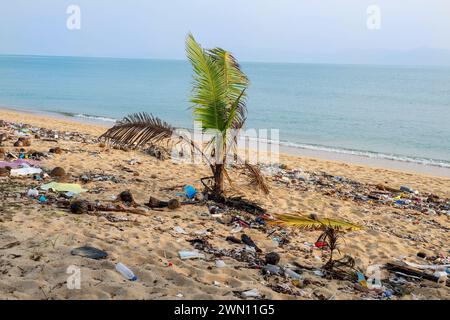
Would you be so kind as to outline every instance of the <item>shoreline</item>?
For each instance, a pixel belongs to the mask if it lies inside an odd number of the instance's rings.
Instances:
[[[385,169],[403,172],[407,173],[420,174],[439,177],[450,178],[450,168],[444,167],[438,165],[417,163],[415,162],[381,158],[376,158],[368,156],[340,152],[336,152],[324,150],[317,150],[305,148],[298,146],[286,145],[281,141],[279,151],[281,155],[305,158],[309,158],[319,160],[337,162],[345,164],[366,166],[375,169]],[[24,109],[9,107],[0,105],[0,113],[7,112],[18,114],[29,115],[39,117],[48,117],[73,123],[85,124],[94,127],[100,128],[103,130],[112,126],[114,122],[85,117],[81,117],[71,116],[62,112],[58,112]]]

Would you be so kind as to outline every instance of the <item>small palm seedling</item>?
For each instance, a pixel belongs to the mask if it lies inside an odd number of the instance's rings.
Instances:
[[[338,244],[340,240],[345,232],[361,230],[362,227],[345,221],[333,219],[288,215],[287,213],[282,215],[277,215],[275,220],[268,223],[276,225],[290,226],[312,231],[323,231],[315,243],[320,245],[322,247],[327,247],[330,251],[330,255],[328,260],[325,265],[322,266],[322,270],[324,271],[332,277],[336,276],[340,278],[345,278],[345,272],[340,268],[345,267],[353,268],[354,264],[354,259],[347,255],[340,259],[336,260],[334,258],[334,253],[336,250],[339,252]]]
[[[174,127],[158,118],[145,113],[132,114],[120,121],[101,136],[104,140],[122,147],[137,148],[165,143],[169,146],[179,144],[187,145],[192,150],[198,152],[211,169],[212,176],[201,180],[213,200],[225,201],[224,192],[224,182],[225,178],[232,182],[226,168],[228,154],[234,154],[233,158],[235,166],[245,172],[252,184],[267,193],[269,189],[257,166],[241,160],[236,156],[237,150],[237,134],[244,124],[246,119],[246,91],[249,81],[232,54],[220,48],[204,49],[196,42],[193,36],[189,34],[186,40],[186,50],[188,58],[193,67],[194,75],[194,80],[191,99],[194,120],[200,123],[203,133],[213,133],[205,148],[185,135],[176,132]],[[205,179],[213,183],[206,184]]]

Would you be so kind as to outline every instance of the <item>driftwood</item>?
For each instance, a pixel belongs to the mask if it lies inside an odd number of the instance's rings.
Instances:
[[[437,282],[439,278],[431,274],[415,269],[402,265],[395,263],[387,263],[385,266],[387,270],[391,271],[392,272],[397,272],[417,278],[424,279],[434,282]],[[446,286],[450,288],[450,282],[448,279],[446,282]]]
[[[68,200],[61,200],[63,201],[58,201],[57,206],[61,208],[65,208],[71,210],[71,212],[79,214],[83,213],[99,211],[112,212],[125,212],[135,214],[144,215],[148,215],[145,210],[133,207],[128,207],[122,204],[102,204],[98,202],[91,202],[84,200],[76,200],[72,202]]]
[[[174,190],[183,188],[186,185],[177,185],[175,186],[170,187],[166,187],[159,189],[162,191],[172,191]]]
[[[252,214],[258,214],[258,215],[267,213],[266,212],[266,210],[255,203],[249,200],[245,199],[241,197],[235,197],[231,198],[228,198],[224,199],[224,204],[230,207],[241,210],[245,211]]]

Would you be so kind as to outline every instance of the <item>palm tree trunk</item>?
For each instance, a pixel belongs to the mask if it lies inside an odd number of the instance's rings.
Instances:
[[[214,188],[213,192],[216,197],[220,198],[223,196],[224,188],[224,164],[215,164],[214,167]]]

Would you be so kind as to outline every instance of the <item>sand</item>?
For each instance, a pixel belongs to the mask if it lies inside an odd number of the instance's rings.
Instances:
[[[356,290],[352,281],[327,280],[305,271],[304,277],[311,281],[300,289],[298,296],[277,292],[271,289],[259,270],[246,268],[244,263],[228,258],[223,258],[227,267],[217,268],[213,257],[207,254],[206,259],[180,260],[177,251],[194,249],[186,240],[197,237],[194,232],[210,229],[210,242],[219,248],[232,248],[240,245],[227,243],[223,237],[230,235],[231,226],[219,223],[215,219],[205,215],[208,210],[206,206],[184,206],[177,210],[149,211],[144,215],[125,213],[110,213],[117,217],[128,217],[126,222],[110,222],[102,215],[83,214],[79,215],[19,195],[31,187],[42,184],[29,178],[13,179],[7,177],[0,180],[3,195],[0,210],[0,299],[239,299],[234,292],[256,289],[267,299],[365,299],[376,298],[373,294]],[[450,247],[449,216],[422,214],[415,211],[344,200],[313,191],[301,191],[290,188],[269,179],[271,194],[266,196],[251,189],[242,176],[234,175],[235,185],[249,199],[256,200],[271,214],[287,213],[306,214],[315,213],[322,217],[340,218],[365,226],[365,230],[348,233],[340,247],[341,254],[352,255],[359,269],[364,270],[370,265],[382,264],[406,257],[409,261],[424,264],[416,255],[420,250],[428,255],[448,254]],[[90,190],[79,197],[90,200],[110,200],[122,190],[131,190],[137,203],[146,203],[150,195],[163,199],[173,198],[180,190],[166,191],[162,189],[178,185],[191,184],[201,190],[199,178],[209,175],[207,166],[177,163],[170,160],[162,161],[138,151],[122,151],[94,144],[60,140],[56,142],[32,139],[31,149],[44,152],[57,145],[65,151],[41,162],[40,167],[50,170],[57,166],[63,167],[74,179],[88,172],[101,172],[118,177],[121,182],[104,181],[90,182],[82,186]],[[292,168],[300,167],[308,171],[321,171],[370,184],[384,183],[394,187],[405,185],[423,192],[431,192],[443,197],[450,197],[450,179],[446,178],[311,158],[282,155],[281,162]],[[314,243],[320,232],[303,231],[290,228],[291,244],[280,249],[266,234],[257,229],[243,229],[264,252],[277,251],[281,257],[281,264],[296,262],[318,267],[326,260],[321,250],[308,251],[304,243]],[[24,122],[34,126],[66,131],[74,131],[97,136],[105,131],[105,127],[30,114],[0,110],[0,119],[13,122]],[[450,299],[450,288],[424,280],[421,286],[417,284],[406,294],[394,299]],[[72,248],[88,245],[107,251],[107,259],[96,260],[70,255]],[[69,289],[67,267],[77,266],[81,273],[81,289]],[[122,262],[137,274],[138,281],[128,281],[114,269],[117,262]],[[180,226],[190,234],[180,234],[174,231],[174,226]],[[12,141],[6,141],[2,147],[13,151]],[[130,159],[138,159],[140,163],[130,164]]]

